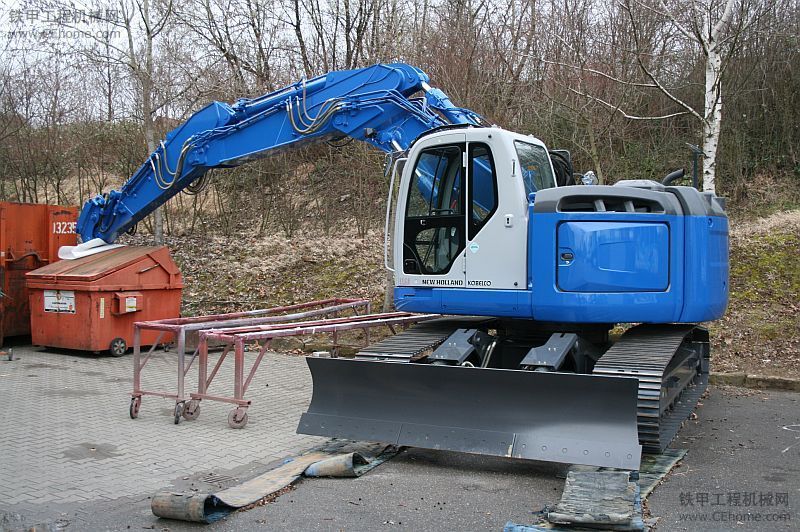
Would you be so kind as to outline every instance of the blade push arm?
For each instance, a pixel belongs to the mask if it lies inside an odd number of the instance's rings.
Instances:
[[[86,202],[78,220],[78,231],[84,243],[96,237],[110,243],[144,217],[213,168],[228,168],[287,149],[298,147],[309,142],[348,137],[363,141],[387,153],[405,150],[420,135],[432,129],[450,124],[480,124],[482,117],[469,110],[455,107],[443,92],[428,85],[429,77],[419,69],[403,64],[377,65],[356,70],[332,72],[309,80],[304,80],[272,93],[253,99],[242,99],[231,105],[218,102],[211,103],[168,134],[158,147],[120,190],[97,196]],[[424,91],[424,98],[412,98],[413,94]]]

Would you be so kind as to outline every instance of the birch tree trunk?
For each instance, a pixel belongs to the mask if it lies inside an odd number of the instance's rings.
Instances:
[[[153,88],[152,73],[152,48],[148,45],[149,60],[144,61],[151,66],[141,75],[142,97],[143,132],[148,153],[153,153],[156,148],[156,141],[155,126],[153,116],[153,109],[152,92]],[[153,222],[154,244],[159,245],[164,245],[163,220],[163,206],[159,206],[153,213]]]
[[[726,0],[720,18],[712,24],[711,16],[712,0],[705,0],[704,5],[706,9],[702,20],[702,27],[709,28],[706,35],[698,34],[699,40],[706,58],[705,67],[705,87],[703,133],[703,190],[715,192],[716,172],[716,163],[722,120],[722,84],[723,62],[721,46],[721,42],[730,25],[733,16],[735,0]]]
[[[716,47],[709,48],[705,68],[705,97],[703,131],[703,191],[715,192],[716,166],[722,119],[722,101],[721,80],[722,60]]]

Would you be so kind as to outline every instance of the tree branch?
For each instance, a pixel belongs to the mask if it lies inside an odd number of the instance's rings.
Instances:
[[[633,35],[637,50],[636,57],[637,63],[645,74],[665,96],[684,109],[690,114],[702,122],[705,122],[705,118],[699,114],[696,110],[676,96],[659,82],[658,80],[642,61],[641,54],[637,53],[641,47],[636,22],[629,4],[624,4],[623,7],[628,14],[632,25]]]
[[[556,65],[583,71],[587,71],[605,78],[612,81],[625,85],[643,88],[657,88],[657,85],[650,83],[644,83],[632,82],[620,79],[598,70],[580,65],[572,65],[540,58],[541,61],[547,64]]]
[[[578,95],[599,103],[615,112],[620,114],[627,119],[641,121],[651,121],[662,120],[679,116],[682,116],[691,113],[688,111],[681,111],[665,115],[657,116],[641,116],[629,114],[622,110],[620,106],[616,106],[600,98],[579,91],[571,87],[567,87],[568,90]]]

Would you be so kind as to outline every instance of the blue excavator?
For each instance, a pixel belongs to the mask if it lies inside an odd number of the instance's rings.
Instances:
[[[638,469],[642,451],[659,452],[669,444],[707,386],[709,367],[709,333],[698,324],[721,318],[728,302],[728,222],[721,197],[691,188],[647,180],[620,180],[613,186],[575,185],[568,152],[548,149],[540,139],[496,127],[475,112],[455,106],[441,90],[431,87],[426,73],[406,64],[380,64],[356,70],[332,72],[256,98],[208,105],[171,132],[122,188],[86,201],[77,224],[83,244],[61,252],[66,259],[104,250],[145,216],[180,191],[198,187],[212,169],[227,168],[313,142],[358,139],[387,153],[386,171],[391,181],[387,196],[385,265],[394,275],[394,299],[397,310],[442,314],[365,348],[353,358],[307,358],[313,379],[313,398],[297,429],[301,433],[536,460]]]

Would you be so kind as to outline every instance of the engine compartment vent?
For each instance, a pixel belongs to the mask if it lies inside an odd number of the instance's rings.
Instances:
[[[558,206],[558,212],[621,212],[628,213],[661,214],[665,213],[665,208],[660,202],[638,197],[609,197],[599,196],[589,197],[582,195],[580,196],[566,196],[560,199]]]

